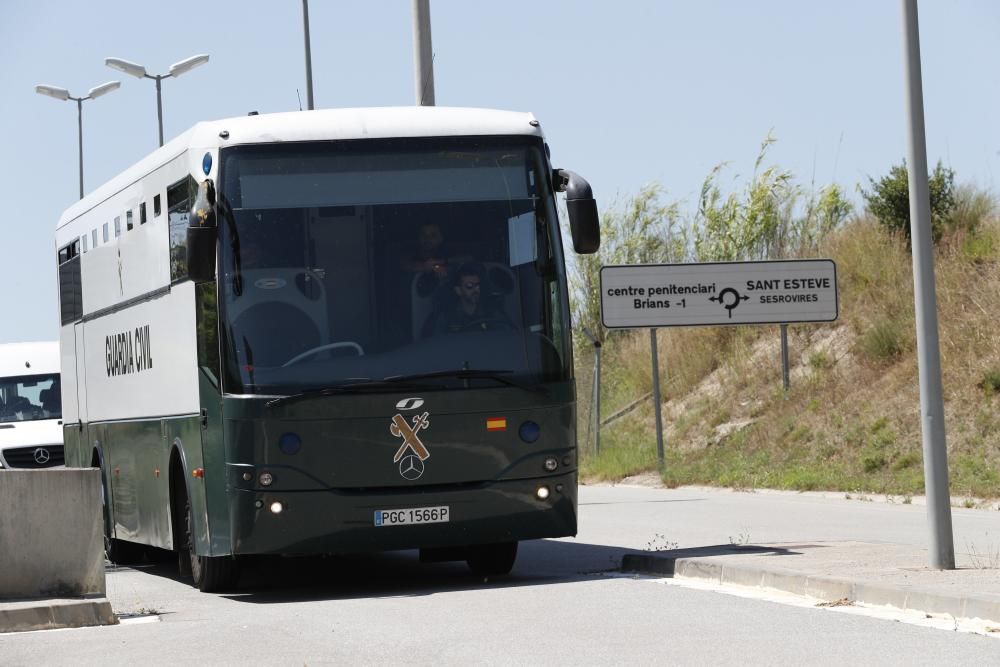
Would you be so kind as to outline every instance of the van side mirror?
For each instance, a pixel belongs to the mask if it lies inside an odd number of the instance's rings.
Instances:
[[[188,276],[195,283],[211,282],[216,279],[216,252],[217,226],[215,204],[216,199],[214,184],[211,179],[205,179],[199,186],[198,193],[189,216],[186,251]]]
[[[567,170],[557,169],[552,172],[555,191],[566,193],[566,200],[574,249],[579,254],[593,254],[600,248],[600,230],[598,209],[589,183],[577,174]]]

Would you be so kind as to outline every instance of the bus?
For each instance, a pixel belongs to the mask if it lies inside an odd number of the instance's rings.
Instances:
[[[0,469],[35,469],[61,467],[64,462],[61,404],[59,343],[55,341],[0,344]]]
[[[540,124],[530,113],[419,106],[263,114],[199,123],[105,184],[62,214],[56,233],[61,320],[62,388],[67,467],[100,467],[103,483],[106,548],[112,561],[126,562],[151,547],[176,551],[179,567],[204,592],[236,587],[243,556],[343,554],[418,549],[423,561],[465,560],[474,573],[500,576],[512,570],[519,541],[575,535],[577,528],[577,447],[569,304],[556,194],[564,191],[574,250],[594,253],[600,244],[597,208],[587,181],[572,172],[553,168]]]

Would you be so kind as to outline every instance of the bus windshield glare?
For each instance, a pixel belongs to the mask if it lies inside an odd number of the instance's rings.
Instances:
[[[445,389],[512,385],[533,387],[570,378],[570,361],[563,263],[558,224],[541,142],[531,137],[461,137],[274,144],[224,148],[220,176],[220,310],[225,392],[276,395],[411,379],[422,387]]]

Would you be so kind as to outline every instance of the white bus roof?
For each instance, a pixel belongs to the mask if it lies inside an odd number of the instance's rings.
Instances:
[[[201,122],[173,139],[69,207],[60,218],[57,228],[61,227],[189,149],[203,150],[237,145],[324,140],[371,139],[405,137],[513,135],[543,136],[538,123],[530,113],[468,108],[414,106],[332,109],[255,115]],[[225,132],[229,134],[225,139],[219,134]]]
[[[59,343],[55,341],[47,342],[32,342],[0,344],[0,378],[18,376],[55,373],[60,373],[60,362]]]

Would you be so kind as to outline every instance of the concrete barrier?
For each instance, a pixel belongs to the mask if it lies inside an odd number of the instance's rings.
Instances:
[[[103,526],[100,471],[95,469],[17,470],[0,470],[0,599],[91,597],[105,595]]]

